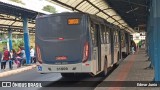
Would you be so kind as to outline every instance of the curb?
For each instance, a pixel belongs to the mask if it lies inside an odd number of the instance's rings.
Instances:
[[[5,77],[11,75],[12,75],[25,71],[30,70],[36,67],[38,65],[31,65],[33,66],[29,66],[17,69],[13,70],[7,71],[0,73],[0,79],[1,77]]]

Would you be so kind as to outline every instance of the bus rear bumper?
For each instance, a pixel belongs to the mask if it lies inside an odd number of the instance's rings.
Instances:
[[[92,71],[91,65],[92,66],[90,61],[86,62],[88,63],[83,63],[71,64],[61,65],[57,65],[43,64],[37,66],[37,71],[41,73],[48,73],[52,72],[59,73],[91,73]]]

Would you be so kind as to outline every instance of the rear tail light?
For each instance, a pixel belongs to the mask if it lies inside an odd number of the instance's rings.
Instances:
[[[41,52],[39,47],[40,46],[36,45],[36,50],[37,56],[37,60],[41,65],[42,63]]]
[[[57,39],[59,40],[63,40],[65,39],[61,37],[59,38]]]
[[[82,62],[84,63],[88,60],[89,54],[89,43],[87,41],[84,46],[83,54],[83,58]]]

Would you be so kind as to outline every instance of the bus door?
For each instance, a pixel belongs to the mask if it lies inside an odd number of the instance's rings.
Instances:
[[[97,23],[95,26],[95,29],[96,33],[95,31],[96,35],[97,42],[98,52],[97,50],[98,60],[96,62],[98,66],[97,67],[97,72],[100,71],[101,71],[101,40],[100,31],[100,27]]]

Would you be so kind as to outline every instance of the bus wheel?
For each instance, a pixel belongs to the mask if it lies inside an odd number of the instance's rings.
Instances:
[[[117,61],[120,61],[120,58],[119,53],[118,51],[117,57]]]
[[[108,72],[108,64],[107,57],[105,57],[104,69],[102,73],[102,76],[107,76]]]
[[[69,77],[67,78],[72,77],[74,76],[74,73],[61,73],[61,76],[64,77]]]

